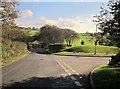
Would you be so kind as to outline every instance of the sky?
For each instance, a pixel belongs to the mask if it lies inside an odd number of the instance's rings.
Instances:
[[[58,0],[56,3],[55,0],[50,0],[48,3],[48,0],[34,0],[34,3],[33,0],[24,0],[24,3],[22,0],[19,2],[19,6],[17,8],[20,12],[21,13],[20,17],[16,20],[17,25],[27,27],[36,27],[40,28],[40,27],[45,25],[47,24],[51,25],[55,25],[61,28],[67,28],[75,31],[80,33],[91,32],[95,32],[95,27],[96,23],[93,23],[92,18],[93,20],[92,16],[99,13],[100,9],[100,6],[104,5],[102,3],[106,4],[106,1],[108,0],[100,0],[104,2],[95,2],[95,0],[89,0],[89,2],[86,0],[74,0],[77,2],[73,2],[73,0],[64,0],[64,2]]]

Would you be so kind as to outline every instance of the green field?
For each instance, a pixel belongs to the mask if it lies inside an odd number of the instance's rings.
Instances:
[[[91,45],[91,46],[94,45],[95,38],[94,37],[83,34],[80,34],[79,37],[79,39],[75,39],[73,43],[73,47],[80,46],[81,44],[82,39],[84,41],[84,45],[88,46]]]
[[[119,86],[120,82],[120,77],[119,79],[120,71],[120,67],[115,67],[107,65],[103,65],[99,67],[94,70],[92,74],[93,80],[94,85],[95,83],[95,88],[98,89],[120,89],[120,84]]]
[[[38,33],[40,32],[37,30],[22,30],[30,36],[33,36],[37,34]]]
[[[79,39],[75,39],[72,45],[72,47],[69,47],[68,49],[68,47],[61,52],[57,53],[58,54],[76,54],[74,53],[79,54],[79,53],[90,54],[94,54],[95,45],[94,44],[95,38],[91,36],[89,36],[85,34],[80,34],[79,36],[81,37]],[[100,54],[107,55],[105,54],[109,55],[113,55],[117,53],[118,52],[118,48],[113,46],[106,46],[97,44],[96,48],[96,52],[98,52],[95,54]],[[81,45],[81,41],[83,40],[84,41],[84,45]]]

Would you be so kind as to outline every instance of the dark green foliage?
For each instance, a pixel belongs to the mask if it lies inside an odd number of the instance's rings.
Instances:
[[[24,34],[24,30],[23,32],[22,30],[17,28],[13,28],[5,29],[3,28],[2,34],[3,32],[2,36],[3,38],[8,39],[14,41],[25,42],[26,43],[30,41],[30,37],[25,33]]]
[[[109,40],[111,40],[116,47],[120,48],[120,0],[112,0],[114,1],[111,0],[110,4],[109,2],[110,14],[112,14],[113,18],[112,19],[108,19],[108,14],[106,15],[102,15],[107,18],[103,19],[102,18],[102,22],[100,22],[100,29],[104,32],[102,33],[107,34],[107,32],[109,36]]]
[[[52,52],[58,52],[65,48],[65,45],[63,44],[52,44],[54,45],[49,45],[49,51]]]
[[[46,25],[42,27],[40,31],[40,33],[38,37],[38,40],[44,42],[45,45],[47,46],[51,44],[59,43],[63,43],[65,40],[68,46],[72,46],[73,41],[74,39],[79,37],[78,33],[72,30],[68,29],[63,29],[59,28],[56,26],[54,26]]]
[[[120,77],[119,79],[120,72],[120,68],[117,68],[113,66],[109,66],[107,65],[108,66],[97,67],[99,68],[95,69],[92,75],[93,77],[93,82],[95,86],[95,89],[120,89]]]
[[[57,43],[63,43],[64,39],[64,37],[63,33],[61,29],[55,26],[45,25],[47,26],[43,26],[40,31],[40,33],[38,37],[38,40],[45,42],[43,43],[47,45]]]
[[[111,60],[109,61],[109,65],[120,66],[120,52],[116,55],[111,57]]]
[[[109,39],[105,38],[101,38],[98,42],[100,45],[111,46],[113,46],[113,44]]]
[[[79,46],[80,47],[74,47],[67,49],[63,50],[69,52],[74,52],[74,53],[78,52],[82,52],[87,53],[88,52],[88,48],[87,47],[83,47]]]
[[[82,39],[81,44],[82,45],[84,45],[84,41]]]

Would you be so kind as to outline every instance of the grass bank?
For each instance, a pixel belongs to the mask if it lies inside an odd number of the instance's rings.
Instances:
[[[28,55],[30,53],[28,52],[24,52],[26,53],[21,53],[21,54],[12,58],[13,59],[2,60],[1,63],[0,67],[2,67],[6,66],[15,62]]]
[[[14,30],[14,27],[13,29],[5,33],[9,33],[4,37],[2,41],[2,46],[0,48],[0,54],[2,57],[1,56],[1,61],[0,66],[4,66],[12,63],[20,59],[22,58],[20,57],[22,57],[29,53],[28,50],[28,46],[25,40],[24,42],[24,38],[25,39],[29,41],[30,40],[25,38],[28,37],[32,37],[36,35],[36,33],[37,35],[39,31],[37,30],[31,30],[17,29]],[[17,40],[12,40],[14,39],[7,38],[7,35],[9,35],[10,32],[10,34],[14,34],[13,37],[19,39]],[[25,37],[22,35],[19,34],[23,34],[24,32],[25,34],[24,33],[25,36]],[[19,33],[16,33],[17,32]]]
[[[62,52],[58,52],[57,54],[94,54],[94,52],[95,46],[91,45],[92,46],[88,45],[90,46],[86,45],[81,46],[73,47],[72,47],[64,49]],[[109,46],[105,46],[97,45],[96,48],[96,54],[101,55],[113,55],[117,53],[118,52],[118,48],[117,47]]]
[[[34,36],[39,33],[39,30],[22,30],[22,31],[32,37],[33,36]]]
[[[94,54],[95,49],[94,40],[95,42],[95,37],[89,35],[83,34],[79,34],[80,39],[79,37],[79,39],[75,39],[72,45],[72,47],[69,47],[68,49],[68,47],[61,52],[56,53],[59,54]],[[114,55],[118,52],[118,48],[113,46],[106,46],[97,44],[96,49],[96,54],[99,55]],[[83,40],[84,41],[84,45],[81,45],[81,41]]]
[[[96,89],[120,89],[120,67],[115,67],[107,65],[103,65],[99,67],[94,70],[92,74],[93,82],[94,84]]]

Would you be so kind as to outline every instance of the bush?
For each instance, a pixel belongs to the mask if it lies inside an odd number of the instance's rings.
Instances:
[[[120,52],[114,56],[111,56],[111,60],[109,61],[109,65],[111,65],[120,66]]]
[[[12,41],[8,39],[3,39],[3,40],[2,44],[3,42],[2,47],[2,59],[4,60],[8,59],[12,59],[12,58],[22,54],[27,53],[27,45],[25,43],[16,41]]]
[[[83,46],[78,46],[80,47],[74,47],[67,49],[63,50],[69,52],[75,52],[73,53],[80,52],[88,53],[89,50],[87,50],[89,49]]]
[[[63,44],[52,44],[54,45],[49,45],[49,51],[52,52],[58,52],[65,48],[65,45]]]
[[[119,67],[117,68],[113,66],[107,65],[103,65],[99,67],[94,70],[92,74],[93,82],[95,86],[95,89],[120,89],[120,81],[119,77],[120,73],[120,68]]]
[[[84,41],[82,39],[81,44],[82,45],[84,45]]]

